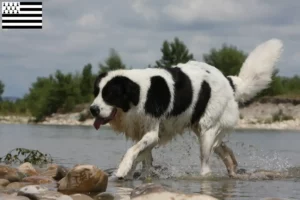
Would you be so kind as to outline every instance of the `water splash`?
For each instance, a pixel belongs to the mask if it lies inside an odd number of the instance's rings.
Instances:
[[[154,150],[153,154],[154,158],[154,165],[159,165],[160,167],[153,169],[153,173],[160,179],[164,179],[188,177],[200,177],[200,171],[199,146],[197,138],[192,134],[186,134],[183,136],[177,137],[177,140],[175,140],[163,147],[160,147]],[[250,144],[242,142],[233,142],[228,139],[228,144],[233,150],[239,163],[239,168],[245,168],[249,173],[258,170],[269,170],[284,171],[292,167],[289,157],[283,155],[280,151],[272,150],[266,150],[260,147],[256,147]],[[212,155],[210,163],[213,172],[212,177],[226,177],[227,173],[223,163],[216,155]]]

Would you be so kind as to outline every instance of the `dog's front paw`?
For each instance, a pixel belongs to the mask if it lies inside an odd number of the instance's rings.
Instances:
[[[133,164],[133,159],[134,161],[132,154],[133,153],[129,150],[125,155],[117,170],[116,175],[119,178],[124,178],[128,175],[132,168]]]
[[[128,162],[122,162],[119,167],[116,173],[117,174],[115,174],[118,179],[125,179],[128,175],[131,169],[132,166],[133,165]]]
[[[115,176],[120,180],[126,179],[124,178],[128,175],[128,171],[129,173],[130,169],[123,168],[119,168],[116,173]]]

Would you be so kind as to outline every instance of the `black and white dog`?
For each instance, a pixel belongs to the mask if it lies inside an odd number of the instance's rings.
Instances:
[[[206,175],[210,172],[209,159],[213,151],[222,159],[230,176],[235,176],[237,163],[232,152],[222,141],[224,135],[230,133],[237,123],[239,118],[238,102],[243,102],[252,98],[259,92],[268,87],[275,65],[281,54],[283,47],[282,42],[277,39],[272,39],[257,46],[249,55],[243,65],[238,76],[230,76],[226,77],[216,68],[205,63],[192,61],[166,69],[154,68],[122,70],[118,70],[100,74],[94,84],[94,94],[95,98],[89,109],[95,118],[94,127],[98,130],[101,125],[109,123],[114,130],[119,133],[124,133],[126,137],[136,142],[125,154],[115,174],[119,178],[131,178],[138,163],[142,161],[147,173],[152,163],[152,156],[151,151],[155,146],[167,143],[178,134],[182,134],[188,129],[192,130],[198,137],[200,145],[201,175]]]

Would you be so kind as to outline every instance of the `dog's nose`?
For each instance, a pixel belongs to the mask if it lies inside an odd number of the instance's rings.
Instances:
[[[91,105],[93,106],[90,106],[90,110],[91,114],[95,117],[99,115],[100,111],[99,107],[95,105]]]

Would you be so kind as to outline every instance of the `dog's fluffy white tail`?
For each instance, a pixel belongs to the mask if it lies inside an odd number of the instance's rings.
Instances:
[[[277,39],[271,39],[259,45],[250,53],[245,61],[242,66],[240,72],[238,76],[229,76],[231,79],[235,88],[235,96],[236,100],[240,102],[244,102],[249,100],[262,90],[268,87],[268,86],[271,81],[273,72],[274,72],[275,66],[280,57],[283,50],[283,45],[281,41]]]

